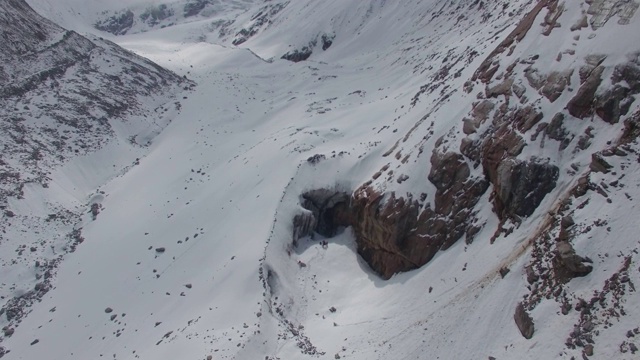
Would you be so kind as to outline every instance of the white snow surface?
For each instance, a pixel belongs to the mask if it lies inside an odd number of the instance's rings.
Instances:
[[[148,147],[134,147],[122,139],[95,153],[72,160],[52,173],[50,188],[28,188],[23,199],[13,199],[11,205],[22,213],[45,215],[52,205],[78,210],[95,201],[104,207],[94,221],[87,212],[80,223],[85,241],[60,264],[52,288],[2,345],[10,350],[5,359],[207,359],[388,359],[549,359],[579,357],[581,352],[566,349],[564,343],[579,313],[562,316],[556,302],[543,302],[531,313],[537,325],[533,340],[522,338],[513,320],[513,309],[528,290],[524,268],[528,261],[529,241],[576,178],[567,174],[569,164],[577,164],[580,173],[587,170],[592,153],[557,152],[557,144],[526,147],[526,155],[547,158],[562,170],[557,187],[514,232],[489,244],[498,222],[486,193],[478,217],[487,222],[472,245],[461,241],[419,269],[381,280],[357,254],[350,227],[321,247],[319,237],[302,239],[298,248],[291,248],[291,220],[301,211],[299,195],[320,186],[353,191],[387,163],[410,178],[404,183],[376,181],[378,189],[433,196],[434,188],[427,180],[431,150],[438,138],[459,131],[480,86],[470,95],[462,91],[464,82],[534,4],[530,1],[485,1],[491,20],[483,19],[483,11],[467,11],[468,2],[425,0],[291,1],[266,28],[238,47],[208,33],[210,18],[118,37],[105,35],[92,28],[94,14],[148,4],[152,1],[30,0],[32,6],[61,25],[102,36],[198,83],[196,90],[185,92],[181,110]],[[607,63],[617,64],[638,47],[633,41],[640,32],[638,14],[625,26],[611,21],[599,30],[567,31],[585,2],[565,2],[568,12],[559,19],[563,26],[542,39],[539,17],[515,54],[503,54],[504,62],[537,54],[543,62],[569,47],[576,53],[540,67],[547,71],[575,66],[594,51],[608,54]],[[599,288],[623,262],[618,256],[638,248],[637,204],[621,195],[610,204],[596,194],[575,222],[607,218],[612,230],[585,234],[574,243],[579,253],[598,260],[590,277],[571,280],[575,290]],[[639,359],[638,355],[620,353],[618,346],[627,330],[640,325],[640,300],[633,294],[625,306],[629,315],[616,322],[596,340],[595,359]],[[290,49],[306,45],[321,33],[335,34],[335,42],[326,52],[316,48],[308,61],[293,63],[278,58]],[[429,85],[444,62],[473,50],[479,54],[454,66],[447,83],[410,104],[422,85]],[[596,119],[572,122],[578,135],[588,126],[596,127],[593,149],[601,149],[622,130]],[[626,192],[634,199],[640,197],[640,166],[628,163]],[[541,98],[538,105],[549,118],[573,95],[566,92],[555,104]],[[383,154],[393,147],[412,156],[407,165]],[[256,1],[243,12],[233,10],[239,24],[263,4]],[[24,283],[23,275],[3,274],[3,283]],[[632,262],[631,281],[640,284],[637,261]],[[306,160],[317,153],[327,157],[314,166]],[[498,272],[506,265],[512,272],[502,279]],[[266,289],[261,279],[270,272]],[[577,70],[571,84],[579,84]],[[532,98],[537,90],[526,88]],[[127,166],[139,158],[139,165]]]

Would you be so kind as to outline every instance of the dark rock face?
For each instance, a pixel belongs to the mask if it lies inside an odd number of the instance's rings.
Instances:
[[[555,257],[554,257],[553,261],[555,277],[559,282],[567,282],[573,278],[578,277],[583,277],[589,274],[593,269],[592,265],[589,264],[587,259],[577,255],[572,245],[567,241],[559,241],[556,245]]]
[[[564,128],[563,124],[566,116],[562,113],[557,113],[552,119],[548,125],[544,130],[545,134],[550,138],[559,141],[560,145],[559,149],[562,150],[566,149],[571,141],[573,140],[573,136]]]
[[[134,14],[130,9],[119,14],[114,15],[95,24],[94,27],[99,30],[104,31],[116,35],[124,35],[130,30],[133,25],[134,21]]]
[[[306,209],[311,211],[314,221],[300,219],[299,222],[303,223],[313,224],[313,230],[324,236],[329,237],[334,236],[338,228],[342,226],[349,226],[352,222],[348,215],[350,204],[350,195],[344,192],[321,189],[310,191],[302,195],[302,206]]]
[[[361,188],[354,194],[353,205],[353,211],[355,220],[354,227],[359,253],[372,269],[378,273],[382,278],[387,279],[397,272],[410,270],[421,266],[420,262],[416,262],[416,258],[431,253],[431,258],[438,249],[417,248],[414,237],[410,237],[409,231],[415,226],[418,214],[417,204],[413,203],[402,198],[397,198],[392,193],[381,207],[383,196],[368,188]]]
[[[334,39],[335,39],[335,35],[333,35],[323,34],[321,38],[322,48],[325,51],[330,48],[333,43]]]
[[[140,15],[140,19],[144,22],[151,26],[155,26],[162,21],[174,15],[174,11],[165,4],[159,4],[161,5],[153,6],[149,7],[145,12]]]
[[[302,205],[314,215],[310,218],[308,214],[297,215],[294,219],[294,241],[302,234],[307,234],[310,226],[315,226],[314,230],[325,236],[333,236],[339,226],[352,226],[356,237],[358,252],[371,268],[386,280],[396,273],[419,268],[433,258],[437,252],[448,248],[465,235],[469,243],[477,231],[472,224],[474,218],[472,211],[479,199],[487,190],[489,183],[483,178],[478,179],[471,176],[469,167],[462,155],[453,152],[441,153],[434,151],[431,161],[432,168],[428,178],[437,188],[434,210],[429,207],[422,210],[419,201],[409,198],[396,197],[394,193],[384,195],[367,186],[363,186],[354,192],[352,196],[346,193],[323,189],[304,193]]]
[[[428,179],[437,189],[435,197],[435,205],[434,210],[438,217],[446,222],[448,229],[442,234],[432,233],[431,236],[439,237],[442,249],[447,249],[463,236],[471,230],[472,210],[481,196],[485,193],[489,186],[489,182],[484,178],[477,178],[471,177],[470,168],[462,155],[453,152],[449,152],[444,154],[434,151],[431,160],[431,168]],[[467,242],[472,242],[472,236],[468,236]]]
[[[305,46],[299,50],[296,50],[288,52],[280,57],[283,59],[294,62],[299,62],[307,60],[312,54],[313,50],[309,47]]]
[[[603,120],[608,123],[613,124],[617,123],[621,117],[626,116],[635,100],[634,95],[640,93],[640,61],[637,54],[633,54],[629,62],[618,65],[614,68],[614,72],[611,78],[613,86],[597,96],[594,101],[595,113]]]
[[[571,99],[567,105],[567,109],[572,116],[583,119],[592,115],[593,113],[593,105],[596,92],[602,81],[602,74],[605,68],[602,66],[597,66],[591,71],[585,81],[581,86],[575,96]]]
[[[633,95],[640,93],[640,61],[638,53],[629,55],[629,61],[616,66],[611,77],[612,86],[596,95],[602,82],[602,75],[605,69],[602,64],[605,58],[601,55],[593,55],[586,58],[586,64],[580,70],[580,76],[582,84],[576,95],[567,103],[567,109],[572,116],[583,119],[595,114],[607,123],[614,124],[618,122],[620,118],[627,115],[635,99]]]
[[[595,172],[608,173],[612,167],[603,157],[601,153],[596,153],[592,154],[592,161],[590,164],[590,169]]]
[[[467,242],[471,242],[477,230],[473,225],[473,209],[482,195],[486,192],[489,184],[484,178],[475,178],[471,176],[469,167],[462,155],[452,152],[441,153],[435,150],[431,159],[432,165],[428,180],[436,186],[435,206],[421,209],[420,202],[411,197],[403,198],[391,193],[385,196],[366,186],[362,187],[354,192],[350,210],[359,253],[368,264],[384,279],[390,278],[393,274],[418,268],[430,261],[437,252],[448,248],[466,235]]]
[[[503,214],[509,215],[528,216],[532,214],[546,195],[554,189],[559,175],[559,170],[556,166],[544,163],[540,163],[535,160],[526,162],[519,160],[514,159],[501,162],[497,169],[497,176],[494,183],[497,196],[496,201],[498,209],[501,209]]]
[[[184,9],[184,15],[185,17],[189,17],[197,15],[209,4],[210,4],[210,0],[195,0],[189,2],[185,4]]]
[[[530,316],[526,311],[522,303],[519,303],[516,308],[515,312],[514,317],[515,322],[523,337],[530,340],[533,336],[535,329],[533,320]]]

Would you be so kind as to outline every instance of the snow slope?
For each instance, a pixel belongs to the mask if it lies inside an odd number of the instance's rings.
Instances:
[[[522,158],[541,157],[561,170],[556,186],[530,217],[503,223],[493,211],[489,190],[482,196],[474,215],[482,227],[472,244],[459,241],[421,268],[383,280],[357,255],[354,230],[348,227],[332,238],[305,237],[292,244],[292,218],[302,212],[300,194],[312,189],[329,188],[351,193],[367,181],[382,192],[434,196],[435,186],[427,180],[432,149],[456,148],[463,137],[463,120],[486,87],[477,80],[471,93],[463,90],[476,71],[537,3],[532,1],[491,2],[439,1],[367,1],[290,1],[236,47],[233,43],[242,29],[250,29],[265,3],[247,4],[247,10],[220,14],[233,20],[224,36],[205,19],[111,38],[120,45],[197,82],[198,86],[181,101],[181,111],[172,113],[173,121],[146,147],[116,145],[71,160],[51,174],[50,188],[29,190],[11,206],[29,208],[53,198],[70,204],[79,199],[97,199],[102,209],[94,220],[89,212],[81,217],[83,242],[59,267],[53,287],[3,343],[9,359],[173,359],[177,358],[212,359],[466,359],[470,358],[543,359],[581,357],[584,346],[567,347],[567,338],[590,321],[597,332],[593,358],[637,359],[629,344],[637,338],[639,300],[631,286],[639,281],[634,198],[640,195],[636,143],[627,144],[629,157],[607,158],[613,170],[592,176],[593,185],[579,201],[566,202],[580,176],[588,172],[593,153],[615,143],[625,127],[622,121],[611,126],[595,116],[588,119],[569,118],[564,125],[574,136],[567,151],[559,151],[559,141],[542,136],[532,140],[534,128],[523,132],[527,142]],[[568,30],[589,8],[585,2],[565,3],[558,22],[563,25],[543,37],[545,10],[535,17],[532,30],[511,50],[496,58],[504,67],[519,60],[541,59],[535,65],[542,72],[580,67],[593,52],[606,53],[606,79],[634,50],[633,37],[640,29],[637,13],[624,25],[611,20],[599,29]],[[553,296],[533,301],[532,286],[525,270],[538,251],[549,256],[559,228],[558,214],[571,212],[578,229],[573,243],[579,254],[591,257],[595,268],[589,276],[571,280],[562,291],[572,309],[565,316]],[[55,5],[45,0],[32,0],[32,6],[68,26],[94,32],[92,14],[118,10],[124,4],[70,1]],[[528,83],[521,62],[513,77],[547,122],[565,107],[581,83],[578,70],[571,73],[571,88],[551,102]],[[513,309],[524,299],[536,304],[530,311],[537,328],[532,340],[523,338],[513,320]],[[309,60],[295,63],[279,59],[286,52],[312,47]],[[594,134],[589,151],[572,151],[589,126]],[[599,298],[589,314],[578,309],[579,299]],[[324,51],[321,45],[322,34],[332,35],[333,43]],[[388,163],[394,172],[372,179]],[[476,137],[490,127],[488,121],[479,125]],[[613,281],[628,294],[611,291]],[[611,280],[630,257],[626,271]],[[499,105],[510,101],[496,96]],[[556,62],[557,53],[569,50]],[[480,177],[482,167],[471,171]]]

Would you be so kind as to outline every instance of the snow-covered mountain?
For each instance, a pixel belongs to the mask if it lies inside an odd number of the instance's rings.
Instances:
[[[12,125],[18,113],[29,126],[21,139],[6,131],[3,174],[41,172],[43,182],[25,181],[21,193],[6,193],[2,247],[2,353],[8,359],[178,359],[469,359],[639,358],[640,304],[634,284],[640,281],[637,198],[640,194],[639,120],[640,58],[638,1],[422,1],[129,1],[29,0],[34,9],[72,31],[66,31],[34,14],[19,0],[3,2],[2,28],[29,35],[17,43],[30,50],[2,59],[4,77],[14,82],[79,57],[79,71],[65,70],[53,80],[39,76],[38,89],[6,96],[2,122]],[[89,144],[60,149],[48,145],[49,123],[54,123],[66,144]],[[121,49],[102,37],[195,81],[196,85]],[[65,119],[87,120],[81,131],[63,128]],[[42,144],[43,160],[30,161],[31,144]],[[68,37],[77,40],[54,51],[47,49]],[[106,104],[124,104],[129,107],[111,115]]]

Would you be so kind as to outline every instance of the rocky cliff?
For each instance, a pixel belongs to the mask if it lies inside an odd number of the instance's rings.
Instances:
[[[406,134],[384,156],[395,155],[396,162],[390,161],[349,196],[340,195],[341,202],[315,201],[324,205],[313,207],[301,204],[314,213],[308,223],[314,225],[318,216],[324,216],[324,224],[352,227],[359,255],[385,280],[397,273],[419,268],[431,260],[438,251],[445,250],[464,238],[468,245],[493,216],[498,219],[491,241],[509,241],[509,234],[523,222],[536,223],[538,230],[530,235],[524,247],[507,264],[531,250],[531,257],[523,271],[530,286],[515,310],[514,320],[522,335],[528,339],[534,338],[537,319],[530,314],[546,299],[554,301],[564,316],[576,310],[580,315],[573,332],[567,335],[565,346],[587,358],[593,355],[597,337],[612,323],[627,315],[624,304],[635,288],[628,278],[634,254],[617,254],[621,261],[612,265],[581,254],[575,247],[590,249],[595,227],[611,230],[612,216],[590,217],[601,206],[623,208],[634,198],[625,189],[637,177],[639,121],[640,48],[625,47],[622,59],[611,56],[612,48],[596,42],[597,36],[627,38],[632,36],[625,27],[640,6],[634,2],[588,1],[582,6],[569,6],[561,1],[543,0],[534,2],[508,36],[491,52],[459,91],[465,93],[470,104],[466,115],[456,119],[449,132],[434,143],[429,162],[415,162],[411,171],[401,166],[414,154],[401,151],[399,145],[407,141],[411,133]],[[596,266],[606,266],[613,274],[589,297],[578,287],[569,286],[573,278],[588,277]],[[410,177],[416,166],[428,169],[428,176],[420,180],[432,184],[432,192],[399,194],[393,189]],[[620,340],[621,354],[635,353],[637,349],[631,339],[637,333],[628,328],[627,340]],[[540,52],[537,44],[565,43],[556,53]],[[616,239],[636,255],[639,247],[628,239]],[[326,199],[337,196],[329,190],[311,192]],[[492,216],[482,212],[485,201],[491,202]],[[511,272],[508,265],[499,269],[502,278]],[[593,46],[577,47],[580,41],[592,41]],[[418,155],[428,150],[421,145]],[[322,233],[330,237],[333,231]]]
[[[638,110],[635,95],[639,93],[640,70],[637,52],[629,51],[628,62],[605,64],[606,54],[591,53],[566,65],[562,62],[563,56],[575,56],[575,50],[562,48],[554,58],[544,59],[523,46],[534,38],[543,41],[553,35],[579,41],[583,27],[595,30],[618,13],[621,24],[636,11],[633,5],[626,10],[605,6],[604,2],[594,2],[580,13],[568,15],[563,3],[545,0],[535,3],[515,28],[489,55],[462,88],[472,99],[475,89],[479,89],[468,114],[459,120],[450,133],[435,143],[429,164],[416,165],[429,168],[428,180],[435,188],[432,202],[424,202],[428,194],[399,196],[395,193],[377,190],[388,186],[371,185],[385,173],[393,174],[388,164],[351,195],[350,201],[343,201],[348,215],[333,224],[353,226],[360,254],[374,270],[384,278],[424,265],[440,250],[445,250],[464,237],[469,244],[483,224],[475,221],[478,201],[489,191],[495,213],[501,221],[494,238],[507,231],[503,224],[519,222],[534,212],[544,199],[556,187],[562,163],[531,154],[544,152],[545,147],[555,146],[556,151],[572,153],[598,150],[590,147],[593,127],[585,126],[582,134],[567,129],[576,129],[585,118],[601,122],[601,126],[614,125]],[[544,73],[540,64],[562,64],[562,70]],[[562,16],[580,19],[576,24],[561,26],[557,19]],[[558,109],[554,114],[540,109],[544,107]],[[540,25],[534,21],[542,17],[545,21]],[[575,170],[570,172],[576,177],[582,173]]]

